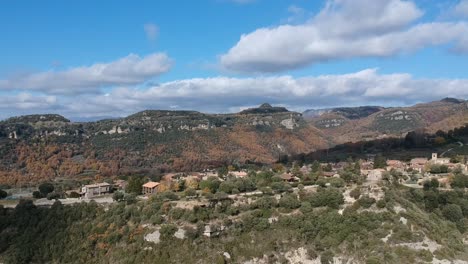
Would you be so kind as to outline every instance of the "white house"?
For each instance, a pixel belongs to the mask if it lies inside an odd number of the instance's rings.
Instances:
[[[433,164],[446,165],[450,163],[450,158],[439,158],[437,153],[433,153],[432,156],[431,163]]]
[[[112,188],[112,185],[108,183],[100,183],[96,184],[92,184],[83,186],[81,191],[81,195],[88,199],[93,197],[102,195],[110,193]]]

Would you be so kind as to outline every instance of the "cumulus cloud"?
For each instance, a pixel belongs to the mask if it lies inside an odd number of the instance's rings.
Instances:
[[[16,76],[8,79],[0,80],[0,89],[7,90],[11,90],[15,89],[46,92],[52,94],[66,94],[95,93],[99,91],[102,87],[138,84],[154,77],[156,77],[170,70],[172,63],[171,59],[164,53],[155,53],[143,57],[133,54],[108,63],[97,63],[90,66],[85,66],[73,68],[63,71],[49,71]]]
[[[148,40],[152,41],[156,40],[159,34],[159,28],[156,24],[150,23],[148,23],[144,25],[144,30],[148,39]]]
[[[4,118],[9,117],[12,115],[27,114],[31,114],[41,112],[45,112],[58,111],[60,107],[57,103],[57,96],[52,96],[36,95],[29,93],[20,93],[15,95],[6,95],[4,94],[0,95],[0,118]]]
[[[145,109],[195,110],[203,112],[215,113],[236,112],[246,108],[266,102],[278,105],[282,105],[292,110],[298,111],[313,108],[344,106],[375,105],[389,106],[410,105],[420,102],[427,102],[437,100],[446,97],[468,98],[468,79],[418,79],[407,73],[382,74],[376,69],[366,69],[361,71],[347,74],[310,76],[297,78],[289,75],[265,77],[237,78],[228,77],[198,78],[180,80],[162,83],[145,88],[132,86],[115,88],[98,94],[87,94],[52,96],[41,93],[23,93],[16,95],[3,94],[0,98],[0,117],[22,114],[41,113],[56,113],[71,117],[83,117],[88,118],[106,116],[125,116]]]
[[[307,65],[329,61],[361,57],[384,57],[407,52],[411,52],[425,47],[453,43],[457,51],[464,52],[468,51],[468,43],[466,35],[468,35],[468,23],[463,21],[457,22],[449,22],[415,23],[424,13],[413,2],[400,0],[330,0],[321,11],[305,23],[294,25],[287,24],[269,28],[261,28],[251,33],[242,35],[238,43],[225,54],[221,56],[220,61],[223,67],[228,70],[242,72],[276,72],[298,68]]]
[[[380,105],[386,106],[405,105],[436,100],[446,97],[468,98],[468,79],[417,79],[408,73],[380,74],[377,69],[367,69],[362,71],[339,75],[325,75],[296,78],[287,75],[272,77],[238,78],[223,77],[187,79],[163,83],[145,89],[128,87],[115,89],[105,94],[99,95],[82,95],[74,97],[60,97],[53,106],[66,116],[79,116],[83,117],[104,116],[125,116],[146,109],[169,109],[174,110],[181,109],[215,113],[238,111],[247,107],[267,102],[278,105],[283,105],[293,110],[300,111],[310,108],[331,107],[337,106]]]

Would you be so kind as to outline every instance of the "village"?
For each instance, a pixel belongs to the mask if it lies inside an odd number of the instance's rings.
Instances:
[[[366,186],[378,186],[383,181],[390,181],[390,177],[397,178],[398,183],[411,188],[423,188],[423,184],[433,179],[437,180],[440,189],[450,189],[455,173],[462,174],[468,174],[468,165],[463,156],[457,159],[451,158],[439,157],[437,153],[433,153],[430,159],[425,157],[414,158],[407,162],[396,160],[386,160],[381,156],[369,155],[366,160],[351,161],[332,163],[323,163],[301,164],[295,163],[289,168],[280,164],[275,164],[271,167],[258,170],[237,169],[233,166],[228,166],[225,171],[217,170],[205,170],[200,172],[178,173],[168,173],[162,176],[159,181],[152,181],[144,177],[138,177],[138,181],[133,183],[133,188],[129,191],[128,186],[132,181],[133,176],[128,180],[118,179],[111,181],[83,185],[80,189],[67,190],[63,195],[49,195],[45,194],[43,198],[28,194],[21,196],[12,196],[7,203],[2,204],[7,207],[13,207],[17,204],[14,200],[33,198],[42,198],[34,201],[37,206],[51,206],[56,199],[66,204],[95,201],[99,203],[110,203],[124,199],[125,195],[132,193],[137,199],[147,199],[151,196],[159,193],[172,192],[184,194],[186,200],[209,196],[218,192],[224,192],[232,197],[263,193],[259,186],[252,186],[248,188],[240,188],[236,186],[225,187],[237,180],[245,180],[252,185],[248,180],[254,175],[269,173],[273,182],[285,184],[289,188],[305,187],[309,188],[324,187],[332,185],[342,187],[356,183]],[[213,191],[209,185],[216,181],[217,189]],[[348,177],[356,178],[350,181]],[[284,184],[279,187],[275,188],[284,188]]]

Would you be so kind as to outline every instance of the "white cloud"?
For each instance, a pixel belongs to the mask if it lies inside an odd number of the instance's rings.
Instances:
[[[307,14],[307,11],[303,8],[296,5],[290,5],[287,10],[290,15],[286,20],[287,23],[292,23],[303,22]]]
[[[0,89],[7,90],[19,89],[20,90],[32,90],[41,91],[53,94],[65,94],[94,93],[98,92],[100,88],[107,86],[115,86],[137,84],[167,72],[171,68],[172,62],[170,58],[164,53],[155,53],[143,57],[133,54],[108,63],[97,63],[90,66],[85,66],[73,68],[63,71],[49,71],[18,76],[8,79],[0,80]]]
[[[204,112],[226,112],[240,110],[248,106],[258,105],[264,102],[283,105],[293,110],[303,110],[308,108],[375,104],[387,106],[405,105],[436,100],[446,97],[468,98],[468,79],[415,79],[409,74],[404,73],[388,74],[379,74],[376,69],[367,69],[362,71],[343,75],[326,75],[297,78],[289,76],[242,78],[217,77],[213,78],[196,78],[163,83],[144,90],[135,88],[119,88],[102,95],[84,95],[60,99],[61,113],[67,116],[123,116],[147,109],[173,109],[176,105],[177,109],[196,110]]]
[[[159,34],[159,28],[156,24],[150,23],[148,23],[144,25],[144,30],[148,39],[148,40],[152,41],[156,40]]]
[[[468,17],[468,0],[461,0],[455,7],[454,11],[456,15],[458,15],[464,17]]]
[[[303,66],[327,61],[361,57],[384,57],[417,50],[427,46],[454,43],[458,51],[468,51],[468,43],[467,39],[468,31],[468,22],[454,22],[414,23],[424,14],[413,2],[400,0],[330,0],[324,8],[315,16],[305,23],[297,25],[283,25],[271,28],[261,28],[251,33],[242,35],[238,43],[225,54],[221,56],[220,62],[225,69],[240,72],[276,72],[298,68]]]
[[[35,95],[28,93],[21,93],[16,95],[8,95],[2,94],[0,97],[0,118],[12,117],[10,115],[31,114],[41,112],[54,112],[58,111],[59,106],[57,104],[57,97],[53,96]]]

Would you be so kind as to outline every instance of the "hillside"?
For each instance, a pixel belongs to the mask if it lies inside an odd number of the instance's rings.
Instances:
[[[126,198],[107,205],[100,205],[95,202],[64,205],[58,200],[50,208],[35,206],[31,200],[23,200],[13,209],[0,206],[0,262],[9,263],[245,263],[257,264],[278,263],[367,263],[466,263],[468,256],[466,228],[468,219],[467,194],[458,190],[443,191],[435,187],[412,189],[398,184],[398,175],[390,175],[388,180],[372,184],[346,183],[342,178],[333,178],[329,187],[319,187],[312,185],[294,187],[288,183],[278,182],[278,178],[270,172],[264,171],[259,173],[251,172],[248,178],[241,180],[230,180],[221,183],[215,179],[200,182],[200,187],[211,181],[213,189],[193,194],[197,199],[189,199],[186,194],[191,190],[159,193],[147,199],[139,199],[130,193]],[[261,189],[254,195],[226,195],[230,185],[247,186],[250,190]]]
[[[335,144],[340,144],[348,142],[355,142],[365,140],[370,140],[389,137],[401,137],[410,131],[421,130],[430,133],[434,133],[439,130],[447,131],[468,123],[468,102],[462,100],[450,98],[446,98],[440,101],[420,104],[409,107],[381,108],[377,107],[351,108],[344,112],[341,108],[332,109],[313,115],[305,113],[306,119],[325,134],[328,135],[328,139]]]
[[[34,115],[11,118],[0,122],[0,184],[19,185],[58,178],[95,177],[109,177],[134,174],[156,175],[169,171],[194,171],[209,168],[215,168],[228,164],[242,164],[246,163],[267,164],[277,161],[281,156],[308,153],[348,142],[366,141],[394,137],[404,137],[408,132],[422,130],[428,133],[434,133],[439,130],[447,131],[468,123],[468,102],[457,99],[447,98],[440,101],[415,105],[411,107],[389,108],[376,107],[340,108],[325,111],[312,117],[289,111],[283,107],[274,107],[268,104],[231,114],[208,114],[192,111],[147,110],[120,119],[109,119],[93,122],[71,122],[60,115]]]
[[[149,110],[140,112],[125,118],[83,123],[73,123],[62,117],[55,115],[41,115],[17,117],[0,122],[0,151],[2,158],[0,165],[0,182],[15,185],[61,177],[75,177],[97,175],[104,177],[136,173],[155,174],[166,171],[191,171],[233,163],[272,163],[280,156],[329,147],[321,132],[306,122],[299,113],[291,112],[284,108],[275,107],[265,104],[260,107],[251,109],[235,114],[206,114],[193,111],[177,111]]]

